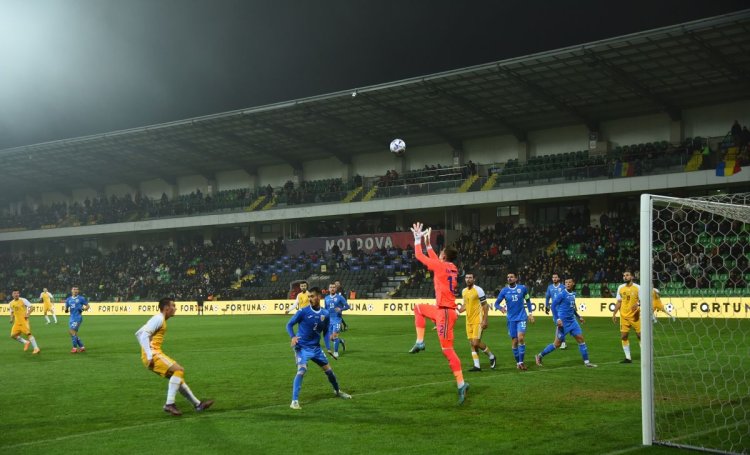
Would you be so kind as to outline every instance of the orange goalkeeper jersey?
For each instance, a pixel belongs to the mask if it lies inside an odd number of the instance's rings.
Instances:
[[[415,256],[421,262],[434,274],[434,284],[437,306],[454,309],[456,308],[454,291],[457,285],[458,273],[457,268],[452,262],[442,262],[430,247],[428,250],[429,257],[425,255],[422,250],[421,245],[415,247]]]

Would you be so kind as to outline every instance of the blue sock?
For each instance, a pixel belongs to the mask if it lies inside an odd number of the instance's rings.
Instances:
[[[518,352],[519,362],[524,362],[525,352],[526,349],[525,344],[519,344],[518,348]]]
[[[338,353],[339,348],[340,340],[339,338],[336,338],[334,342],[334,352]]]
[[[84,347],[84,346],[81,339],[76,334],[76,341],[79,347]]]
[[[555,344],[550,343],[549,345],[544,348],[544,349],[540,354],[541,357],[543,357],[552,352],[556,349],[554,345]]]
[[[325,373],[327,376],[329,381],[332,385],[333,387],[335,392],[339,392],[339,385],[338,385],[336,377],[333,371],[333,370],[329,369]]]
[[[513,353],[515,360],[517,363],[520,362],[519,357],[519,348],[512,348]]]
[[[292,400],[298,400],[299,395],[301,388],[304,376],[306,372],[306,368],[300,367],[294,379],[293,384],[293,391]]]
[[[588,361],[589,360],[587,347],[585,343],[581,343],[580,345],[579,343],[579,350],[584,361]]]
[[[77,348],[77,337],[75,335],[71,335],[72,346],[73,348]]]

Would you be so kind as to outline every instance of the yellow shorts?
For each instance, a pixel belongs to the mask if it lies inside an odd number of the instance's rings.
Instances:
[[[167,373],[170,367],[177,363],[176,361],[161,352],[154,351],[153,353],[152,351],[154,364],[153,372],[163,377],[167,377]],[[148,368],[149,363],[145,354],[142,350],[142,363]]]
[[[625,318],[621,317],[620,320],[620,333],[628,333],[631,328],[637,333],[641,333],[641,328],[640,319],[629,318]]]
[[[43,308],[43,312],[53,311],[53,305],[50,303],[44,303]]]
[[[469,339],[481,339],[482,333],[481,323],[471,324],[467,323],[466,325],[467,337]]]
[[[17,334],[21,334],[30,335],[31,333],[30,326],[27,320],[23,319],[25,320],[18,322],[14,321],[11,331],[11,335]]]

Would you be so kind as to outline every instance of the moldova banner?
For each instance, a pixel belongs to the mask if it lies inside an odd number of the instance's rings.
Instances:
[[[285,241],[288,255],[297,255],[303,252],[309,253],[314,251],[323,252],[329,252],[336,246],[342,252],[350,252],[354,250],[358,250],[367,253],[382,249],[399,248],[405,248],[409,245],[414,245],[414,238],[412,232],[394,232],[389,233],[311,238]],[[431,237],[433,247],[437,248],[437,240],[439,235],[444,235],[444,232],[440,230],[433,230]]]

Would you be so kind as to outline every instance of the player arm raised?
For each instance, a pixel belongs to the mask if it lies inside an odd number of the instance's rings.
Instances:
[[[415,257],[429,269],[434,271],[439,267],[440,263],[440,259],[430,257],[424,254],[422,250],[422,241],[424,234],[422,230],[423,224],[418,222],[413,224],[413,226],[411,229],[414,235]]]
[[[439,258],[432,247],[431,242],[431,228],[427,228],[424,232],[424,239],[426,246],[428,256],[430,259],[439,260]]]

